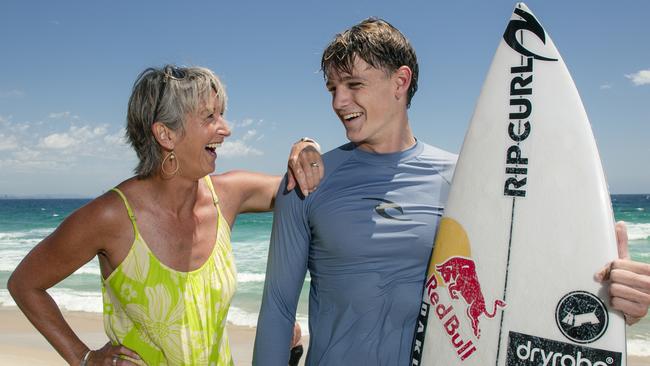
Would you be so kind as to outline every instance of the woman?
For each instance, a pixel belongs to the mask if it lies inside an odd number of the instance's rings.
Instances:
[[[223,116],[226,106],[225,90],[217,77],[208,69],[167,66],[162,69],[147,69],[137,78],[129,102],[127,120],[127,136],[139,159],[136,175],[76,211],[27,255],[9,279],[8,287],[18,306],[68,363],[86,365],[183,364],[204,365],[226,365],[232,362],[225,326],[228,308],[236,286],[235,268],[230,243],[230,230],[238,213],[270,211],[281,177],[239,171],[213,176],[218,148],[231,133]],[[111,341],[99,350],[90,350],[72,331],[55,303],[46,291],[96,256],[100,259],[105,330]],[[309,141],[294,146],[291,159],[296,167],[304,166],[316,170],[301,179],[311,182],[322,172],[316,152],[298,154],[303,149],[311,151]]]

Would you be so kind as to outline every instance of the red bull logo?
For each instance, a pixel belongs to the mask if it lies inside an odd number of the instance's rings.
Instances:
[[[461,323],[456,315],[452,304],[448,304],[444,303],[437,289],[438,285],[435,276],[431,276],[427,282],[426,287],[427,294],[432,306],[433,306],[435,314],[442,323],[445,331],[449,337],[451,343],[462,362],[463,361],[472,355],[477,350],[471,339],[469,340],[462,335],[459,328]]]
[[[483,315],[489,318],[493,318],[497,311],[497,306],[504,308],[507,304],[500,300],[495,300],[491,312],[487,310],[483,293],[482,293],[476,270],[474,261],[468,258],[457,256],[449,259],[441,265],[436,265],[436,270],[442,277],[448,288],[449,295],[453,299],[459,299],[459,294],[467,305],[466,313],[472,325],[473,332],[476,338],[480,338],[479,317]]]
[[[448,217],[444,217],[441,221],[439,230],[436,239],[435,248],[431,261],[425,291],[425,297],[432,306],[431,317],[436,316],[440,321],[444,330],[461,361],[468,359],[477,349],[476,341],[481,337],[481,322],[482,317],[489,319],[494,318],[499,310],[506,307],[506,303],[499,299],[486,303],[485,296],[481,287],[475,263],[471,256],[471,250],[467,234],[459,223]],[[458,311],[453,307],[462,308]],[[447,287],[446,291],[440,288]]]

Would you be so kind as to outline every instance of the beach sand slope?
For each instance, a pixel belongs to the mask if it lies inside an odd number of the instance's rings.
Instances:
[[[12,308],[0,307],[0,353],[2,357],[0,364],[5,365],[62,366],[68,365],[35,329],[18,309]],[[82,340],[90,347],[96,349],[104,345],[108,340],[103,331],[102,315],[98,314],[79,312],[64,312],[64,317]],[[228,327],[231,349],[236,366],[251,365],[252,356],[255,333],[255,328],[230,325]],[[643,357],[629,356],[627,366],[650,366],[650,357]],[[305,348],[308,343],[308,337],[303,337],[302,341]],[[304,365],[305,356],[303,356],[300,365]]]

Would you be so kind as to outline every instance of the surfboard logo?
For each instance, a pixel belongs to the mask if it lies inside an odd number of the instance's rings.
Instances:
[[[430,303],[431,310],[423,306],[424,311],[430,313],[430,318],[437,317],[460,361],[464,361],[473,355],[477,350],[477,345],[473,343],[481,337],[481,316],[489,319],[494,318],[499,310],[506,307],[505,301],[501,300],[486,303],[486,298],[481,287],[476,265],[471,255],[471,247],[467,233],[460,223],[449,217],[442,217],[435,241],[435,248],[430,263],[424,297],[426,302]],[[413,359],[418,360],[421,353],[422,336],[415,339],[415,345],[413,353]]]
[[[558,303],[555,316],[557,325],[564,336],[573,341],[582,344],[594,342],[604,334],[608,325],[608,312],[602,300],[595,295],[585,291],[575,291],[565,295]]]
[[[531,32],[535,35],[546,45],[546,33],[541,25],[533,15],[520,8],[515,8],[514,13],[523,19],[511,19],[504,33],[503,38],[510,47],[517,52],[525,56],[532,57],[538,60],[547,61],[558,61],[558,58],[551,58],[539,55],[526,48],[516,36],[518,31],[522,30],[526,30]]]
[[[468,359],[477,349],[470,336],[463,335],[464,329],[461,321],[456,314],[452,303],[447,301],[446,296],[439,291],[436,275],[429,277],[425,287],[426,294],[433,310],[431,316],[437,317],[440,321],[456,353],[461,361]],[[415,365],[419,364],[419,360],[422,354],[422,350],[420,346],[424,339],[422,336],[415,339],[415,346],[412,353],[412,363]],[[428,311],[428,306],[423,306],[422,309]]]
[[[621,352],[586,347],[581,345],[577,345],[511,331],[508,338],[508,348],[506,361],[506,365],[530,366],[545,365],[551,365],[560,366],[564,365],[579,366],[612,366],[621,365],[622,356]]]
[[[484,295],[483,295],[473,259],[457,256],[450,258],[445,262],[436,266],[436,270],[442,277],[448,288],[449,295],[453,299],[459,299],[459,294],[467,305],[466,313],[471,323],[473,332],[476,338],[480,338],[479,317],[484,316],[488,318],[494,318],[497,312],[497,307],[506,308],[506,303],[501,300],[495,300],[492,304],[492,308],[491,312],[487,309]]]

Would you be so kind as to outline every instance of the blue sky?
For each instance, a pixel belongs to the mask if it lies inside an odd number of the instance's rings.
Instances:
[[[217,172],[237,168],[278,174],[283,172],[290,144],[303,135],[317,138],[325,150],[346,142],[343,130],[330,108],[330,100],[319,71],[320,53],[334,34],[369,16],[380,16],[399,28],[415,45],[420,65],[419,89],[410,111],[410,122],[418,139],[458,153],[487,69],[516,2],[507,1],[297,1],[188,1],[175,3],[162,1],[6,1],[0,7],[0,196],[45,194],[94,197],[130,176],[137,159],[122,139],[126,107],[133,81],[144,68],[169,63],[204,66],[213,69],[225,82],[229,96],[228,117],[234,132],[219,154]],[[526,2],[553,39],[574,78],[592,124],[612,193],[650,193],[650,3],[646,0],[628,1],[542,0]]]

